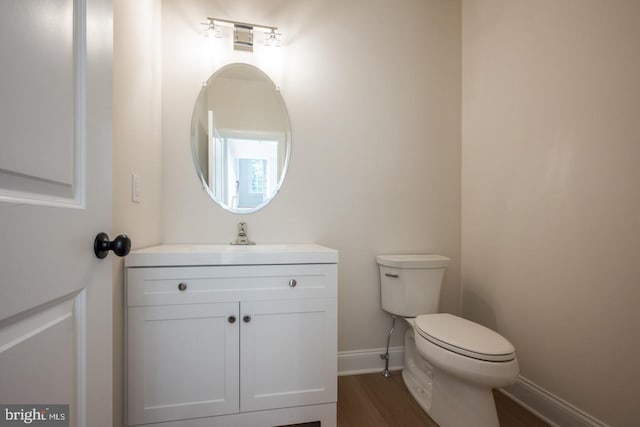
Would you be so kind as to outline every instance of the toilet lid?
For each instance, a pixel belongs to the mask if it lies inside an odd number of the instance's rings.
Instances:
[[[451,260],[446,257],[438,255],[378,255],[376,258],[376,262],[380,265],[395,268],[402,268],[406,269],[415,268],[446,268]]]
[[[461,355],[487,361],[509,361],[515,358],[515,349],[505,338],[490,329],[465,319],[445,313],[418,315],[415,320],[416,330],[420,335],[434,344]]]

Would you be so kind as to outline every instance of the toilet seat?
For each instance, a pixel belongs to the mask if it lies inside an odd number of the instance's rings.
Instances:
[[[445,313],[419,315],[415,319],[415,329],[420,336],[433,344],[460,355],[484,361],[497,362],[506,362],[515,359],[515,349],[505,338],[490,329],[465,319]]]

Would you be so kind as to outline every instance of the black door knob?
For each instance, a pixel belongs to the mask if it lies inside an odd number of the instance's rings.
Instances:
[[[109,241],[109,236],[105,233],[99,233],[94,240],[94,252],[97,257],[101,259],[106,258],[110,249],[114,252],[114,254],[120,257],[126,256],[130,252],[131,242],[128,236],[123,234],[116,237],[113,241]]]

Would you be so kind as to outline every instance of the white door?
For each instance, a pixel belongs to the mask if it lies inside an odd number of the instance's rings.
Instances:
[[[137,306],[128,308],[128,425],[133,425],[198,418],[235,413],[239,412],[239,341],[240,323],[238,319],[239,304],[235,302],[206,304],[180,304],[153,306]]]
[[[241,347],[240,370],[240,408],[241,412],[335,402],[337,397],[337,379],[335,374],[337,370],[337,354],[336,298],[330,299],[311,299],[241,302],[241,316],[242,320],[240,338]]]
[[[112,426],[112,301],[111,256],[99,261],[93,253],[93,238],[99,231],[109,232],[111,223],[112,139],[111,101],[112,0],[14,0],[0,2],[0,405],[70,405],[70,426]]]

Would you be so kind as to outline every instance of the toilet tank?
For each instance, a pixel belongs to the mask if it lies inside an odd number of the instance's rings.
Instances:
[[[383,310],[395,315],[406,317],[413,317],[423,314],[438,313],[440,292],[444,273],[450,261],[447,257],[436,255],[378,255],[375,260],[379,266],[381,287],[381,301]]]

